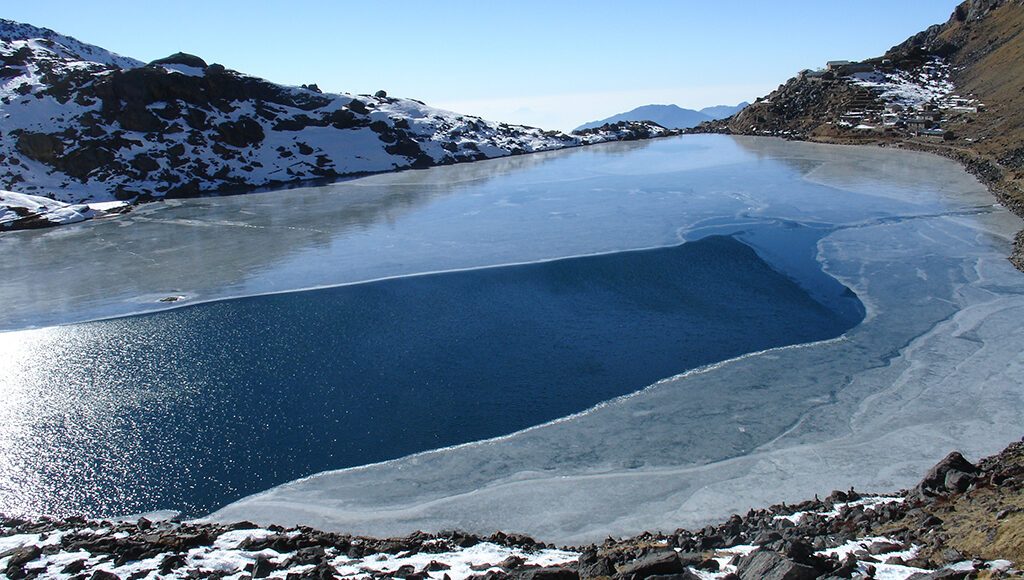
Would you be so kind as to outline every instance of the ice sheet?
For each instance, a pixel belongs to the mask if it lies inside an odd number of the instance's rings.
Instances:
[[[1024,278],[1006,262],[1010,239],[1021,222],[993,204],[982,187],[946,159],[884,150],[741,139],[736,142],[768,164],[781,162],[821,186],[838,185],[800,199],[782,191],[784,184],[765,179],[761,188],[720,180],[721,193],[747,203],[736,218],[819,220],[836,227],[819,245],[819,258],[825,270],[856,291],[869,310],[867,319],[841,339],[757,353],[687,373],[580,414],[502,438],[421,454],[381,464],[315,475],[237,502],[211,515],[212,519],[304,524],[373,535],[403,534],[418,529],[460,528],[475,532],[502,530],[527,533],[546,541],[574,543],[656,529],[698,525],[771,502],[800,499],[838,489],[887,490],[915,484],[930,465],[955,448],[976,459],[1020,437],[1024,425],[1024,401],[1018,387],[1024,364]],[[679,232],[685,237],[728,226],[728,219],[699,221]],[[859,197],[876,185],[881,187],[868,208]],[[913,175],[932,176],[915,188]]]
[[[678,139],[610,144],[367,177],[324,186],[225,197],[168,201],[141,206],[125,216],[49,230],[0,233],[5,252],[0,264],[0,330],[37,327],[160,309],[199,301],[334,285],[425,272],[526,262],[572,256],[679,244],[682,232],[733,224],[724,233],[780,215],[813,223],[869,218],[889,212],[938,212],[936,192],[981,191],[976,182],[961,171],[932,188],[934,176],[920,154],[902,152],[897,158],[914,160],[900,165],[889,152],[791,145],[714,136],[695,136]],[[833,204],[839,188],[879,196],[913,196],[908,203],[885,199],[895,209]],[[830,178],[827,188],[813,174],[823,172]],[[184,296],[180,302],[160,303],[169,296]],[[994,203],[983,191],[977,204]]]

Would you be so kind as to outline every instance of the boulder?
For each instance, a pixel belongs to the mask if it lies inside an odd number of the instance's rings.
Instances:
[[[961,493],[967,490],[967,489],[974,480],[974,476],[957,470],[951,470],[946,473],[944,480],[944,486],[949,492]]]
[[[610,559],[606,557],[598,556],[597,551],[592,549],[583,552],[578,559],[577,565],[577,569],[579,577],[584,579],[608,576],[612,576],[615,572],[614,566]]]
[[[82,572],[85,568],[87,560],[83,558],[83,559],[74,560],[63,567],[60,571],[64,574],[74,575]]]
[[[694,552],[678,552],[677,556],[684,567],[699,565],[705,560],[700,553]]]
[[[674,550],[665,550],[650,553],[623,567],[615,574],[615,578],[620,578],[626,580],[641,580],[653,576],[680,574],[684,572],[685,568]]]
[[[339,129],[344,129],[351,128],[361,125],[355,114],[351,111],[347,109],[340,109],[330,113],[327,118],[327,119],[334,128]]]
[[[40,557],[42,552],[40,547],[33,545],[15,549],[8,560],[7,567],[7,575],[13,578],[12,573],[17,574],[23,567],[27,563]]]
[[[876,555],[886,554],[904,549],[903,547],[895,543],[883,541],[878,541],[869,545],[867,550],[869,554]]]
[[[364,115],[368,114],[368,110],[365,104],[361,101],[357,99],[354,99],[346,105],[348,109],[356,113]]]
[[[742,580],[811,580],[818,577],[819,573],[812,567],[795,562],[776,552],[767,550],[757,550],[742,558],[739,563],[737,571],[739,576]]]
[[[397,155],[414,158],[424,154],[418,143],[412,139],[403,135],[392,145],[385,146],[385,151],[392,155]]]
[[[510,555],[498,563],[497,566],[507,571],[515,569],[521,566],[525,563],[525,559],[521,557],[513,555]]]
[[[168,554],[164,555],[159,564],[159,571],[163,574],[169,574],[173,571],[185,565],[186,563],[185,557],[181,554],[174,553],[176,554]]]
[[[533,568],[523,569],[515,573],[514,577],[518,580],[579,580],[580,577],[576,570],[564,567],[547,567],[543,568]]]
[[[148,64],[153,65],[178,64],[204,69],[207,67],[207,63],[201,58],[195,55],[182,52],[178,52],[166,57],[155,60]]]
[[[130,161],[130,165],[137,170],[144,174],[157,169],[160,167],[158,162],[148,155],[144,154],[138,154]]]
[[[396,570],[390,573],[394,578],[398,578],[405,579],[415,574],[415,568],[412,564],[407,564],[401,566]]]
[[[930,496],[957,491],[963,491],[956,488],[950,489],[947,485],[947,475],[953,474],[948,483],[957,486],[963,486],[963,490],[973,481],[973,477],[977,472],[977,468],[963,457],[959,452],[952,452],[941,461],[929,470],[925,477],[913,492],[919,495]]]
[[[275,571],[280,567],[268,558],[261,554],[262,555],[257,556],[252,572],[252,577],[255,579],[268,577],[273,572]]]
[[[93,171],[101,167],[108,165],[114,161],[115,157],[114,153],[96,142],[84,142],[77,148],[69,152],[55,162],[57,168],[72,177],[83,180]]]

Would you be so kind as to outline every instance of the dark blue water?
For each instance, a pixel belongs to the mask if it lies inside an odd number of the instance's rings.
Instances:
[[[731,237],[713,236],[680,246],[487,269],[403,278],[329,289],[264,296],[197,305],[160,313],[64,327],[43,347],[57,360],[30,375],[46,405],[28,425],[31,433],[7,452],[24,465],[4,492],[0,510],[104,515],[170,508],[201,515],[237,498],[313,472],[385,460],[424,450],[501,435],[579,411],[697,366],[765,348],[835,337],[862,320],[863,308],[854,295],[814,267],[805,267],[800,283],[774,270],[748,246]],[[810,265],[815,236],[801,235],[775,245]]]

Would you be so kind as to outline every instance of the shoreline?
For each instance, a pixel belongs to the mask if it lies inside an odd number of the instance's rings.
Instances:
[[[309,527],[258,526],[249,522],[215,524],[181,521],[169,513],[152,513],[112,520],[0,518],[0,569],[9,580],[43,577],[114,579],[222,577],[243,578],[360,578],[418,580],[585,580],[593,578],[641,580],[670,573],[684,580],[752,580],[756,578],[848,578],[854,575],[915,580],[975,577],[1016,577],[1024,561],[1024,547],[1013,539],[1024,526],[1024,442],[1015,442],[997,454],[972,463],[955,451],[931,468],[916,487],[883,494],[832,491],[827,497],[751,510],[698,530],[655,530],[585,545],[556,547],[516,533],[496,532],[486,536],[456,531],[378,538],[322,531]],[[990,531],[979,543],[976,533]]]
[[[998,203],[1018,217],[1024,219],[1024,189],[1018,181],[1005,178],[1005,171],[999,168],[992,158],[967,149],[956,149],[952,147],[905,140],[894,142],[895,147],[921,151],[952,159],[960,164],[966,172],[976,177],[989,191]],[[1013,251],[1007,258],[1017,269],[1024,273],[1024,229],[1020,229],[1015,236]],[[996,171],[1000,175],[993,175]]]
[[[684,131],[684,135],[715,134],[742,137],[763,137],[780,139],[786,141],[848,146],[877,147],[916,151],[936,155],[957,162],[963,170],[984,185],[995,201],[1017,217],[1024,219],[1024,187],[1019,178],[1008,177],[1008,171],[997,164],[996,155],[1007,151],[998,151],[991,154],[983,154],[968,147],[881,135],[837,137],[817,135],[810,137],[802,135],[759,133],[755,132],[735,132],[723,123],[710,126],[700,126]],[[1024,227],[1015,234],[1013,250],[1007,258],[1016,269],[1024,273]]]
[[[101,202],[82,202],[78,204],[67,204],[67,207],[78,206],[92,206],[119,203],[113,210],[94,209],[94,213],[78,221],[68,222],[51,221],[43,214],[24,216],[17,221],[15,226],[0,228],[0,233],[37,230],[75,224],[98,218],[110,218],[129,213],[138,207],[170,200],[181,200],[239,196],[256,193],[286,192],[290,190],[315,187],[324,187],[372,176],[460,165],[534,155],[540,155],[614,143],[645,141],[682,136],[682,131],[673,129],[666,129],[664,134],[638,138],[621,138],[602,141],[583,142],[535,151],[513,151],[503,155],[473,159],[454,160],[448,163],[436,163],[425,166],[408,166],[376,171],[357,171],[330,177],[319,177],[282,181],[272,181],[259,185],[235,184],[207,191],[198,191],[194,193],[178,192],[163,196],[139,196],[133,200],[120,200]]]

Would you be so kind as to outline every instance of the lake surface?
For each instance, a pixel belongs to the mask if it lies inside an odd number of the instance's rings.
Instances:
[[[751,248],[729,237],[715,236],[680,246],[394,279],[326,289],[211,302],[155,314],[54,328],[12,359],[20,370],[6,385],[20,394],[25,434],[5,446],[4,510],[113,515],[171,508],[199,516],[248,494],[315,472],[393,459],[416,452],[498,436],[568,415],[691,368],[748,352],[836,336],[859,321],[864,311],[854,296],[833,280],[831,309],[813,298],[791,279],[771,269]]]
[[[389,460],[372,466],[324,473],[233,504],[213,517],[277,521],[384,535],[422,529],[518,530],[562,542],[713,518],[743,502],[831,491],[813,486],[901,485],[957,439],[966,451],[991,448],[1021,427],[1015,373],[1023,332],[992,327],[998,319],[1020,320],[1022,285],[1004,258],[1018,220],[995,206],[983,188],[949,161],[907,152],[703,136],[597,147],[356,179],[324,187],[153,204],[122,217],[48,231],[2,234],[0,346],[6,363],[0,376],[0,510],[113,513],[166,507],[201,513],[260,490],[315,472]],[[184,296],[184,306],[141,316],[123,315],[165,309],[164,296]],[[861,465],[839,458],[856,451]]]

